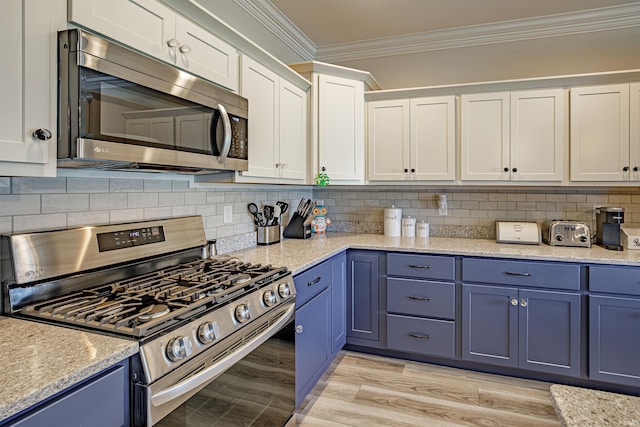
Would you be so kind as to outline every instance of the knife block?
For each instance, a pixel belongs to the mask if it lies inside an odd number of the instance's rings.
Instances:
[[[287,238],[304,239],[311,237],[311,229],[310,225],[305,225],[304,223],[305,219],[296,212],[295,212],[292,217],[289,223],[284,230],[283,236]]]

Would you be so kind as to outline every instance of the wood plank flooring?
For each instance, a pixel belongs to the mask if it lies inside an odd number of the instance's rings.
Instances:
[[[549,393],[549,383],[518,379],[383,357],[352,352],[342,351],[303,403],[297,414],[297,422],[299,427],[391,426],[395,427],[414,426],[483,426],[506,426],[510,427],[525,426],[560,427]]]

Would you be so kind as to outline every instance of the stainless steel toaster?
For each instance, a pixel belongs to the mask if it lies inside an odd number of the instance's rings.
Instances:
[[[570,220],[554,220],[543,223],[542,230],[542,237],[544,242],[552,246],[590,247],[592,239],[590,224],[589,223]]]

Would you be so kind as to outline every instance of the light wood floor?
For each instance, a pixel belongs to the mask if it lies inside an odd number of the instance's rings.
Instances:
[[[342,351],[303,403],[297,415],[298,427],[383,426],[387,427],[418,426],[510,426],[560,426],[550,398],[548,383],[518,379],[426,364],[363,354],[354,352]]]

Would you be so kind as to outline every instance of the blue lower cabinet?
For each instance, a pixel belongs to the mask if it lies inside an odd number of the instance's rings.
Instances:
[[[296,407],[301,403],[323,373],[330,362],[330,303],[331,293],[330,289],[326,289],[296,310],[296,335],[295,339],[296,365]]]
[[[471,285],[462,284],[462,359],[496,365],[569,376],[580,376],[580,295],[576,293],[532,290],[498,286]]]
[[[53,397],[49,400],[2,424],[2,426],[23,427],[62,426],[67,427],[121,427],[130,425],[129,390],[129,378],[128,361],[125,360],[78,385]]]
[[[353,251],[348,253],[347,260],[347,341],[351,338],[372,341],[378,341],[380,337],[380,301],[379,286],[381,255],[374,252],[362,251]]]
[[[346,342],[346,332],[347,328],[346,323],[347,318],[346,313],[347,296],[346,293],[346,254],[344,253],[334,257],[331,261],[332,278],[331,291],[331,354],[334,356],[343,348]]]
[[[640,386],[640,298],[597,296],[590,295],[589,300],[589,330],[590,334],[589,351],[589,377],[594,380],[604,381],[633,386]]]

